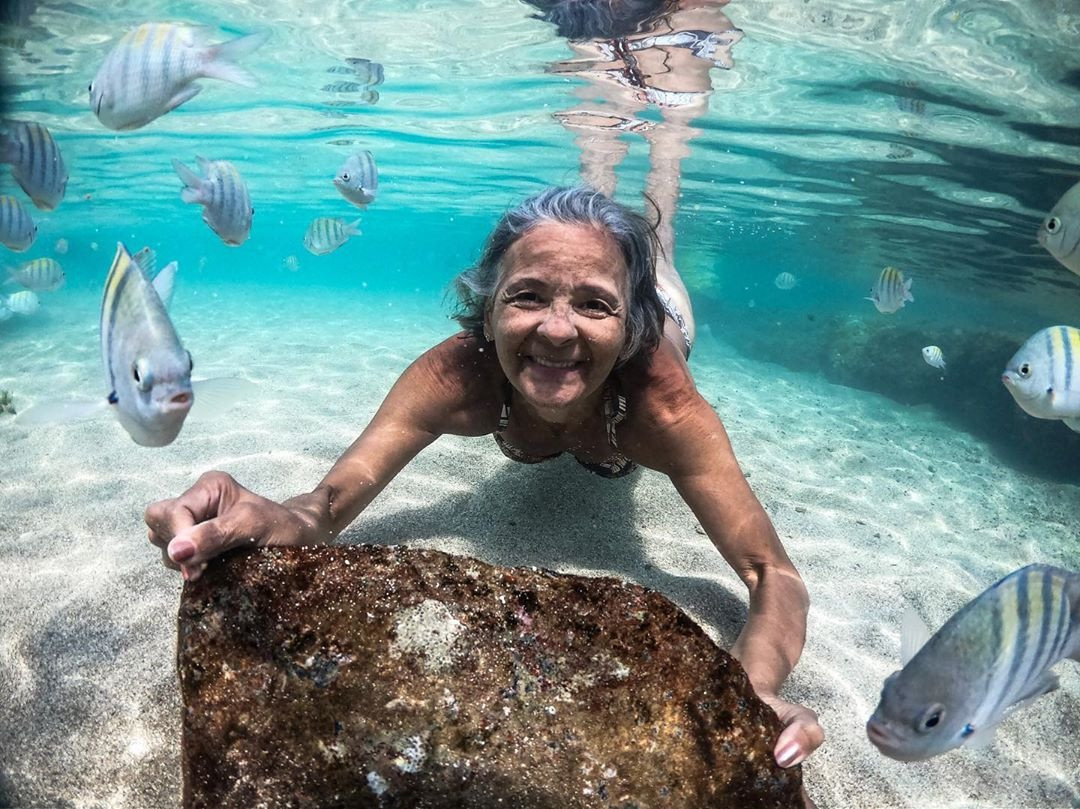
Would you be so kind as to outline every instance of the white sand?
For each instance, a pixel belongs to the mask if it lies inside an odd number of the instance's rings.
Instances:
[[[179,493],[207,468],[225,469],[256,491],[280,498],[311,488],[363,426],[400,370],[438,335],[452,328],[429,300],[389,300],[361,294],[285,297],[279,289],[220,288],[217,298],[180,289],[174,309],[177,326],[196,359],[197,375],[240,373],[262,384],[260,395],[217,422],[190,421],[172,447],[150,450],[136,447],[116,423],[102,421],[29,432],[0,417],[0,583],[0,795],[24,805],[168,807],[179,805],[179,701],[175,670],[175,613],[182,583],[146,541],[141,512],[151,500]],[[1080,568],[1075,541],[1080,505],[1077,487],[1047,483],[1003,467],[980,442],[945,426],[931,414],[743,358],[705,336],[692,363],[701,388],[725,419],[738,455],[808,585],[813,600],[806,651],[785,695],[818,710],[829,739],[805,767],[808,790],[821,807],[1023,807],[1080,805],[1080,666],[1059,664],[1063,687],[1005,722],[991,750],[955,752],[926,764],[906,765],[881,758],[862,732],[885,676],[897,667],[902,598],[909,597],[933,628],[1004,573],[1034,561]],[[731,643],[743,619],[745,592],[664,477],[647,471],[618,482],[598,479],[567,458],[533,468],[505,461],[491,439],[447,438],[418,457],[346,534],[346,541],[403,543],[474,555],[493,563],[618,576],[661,590],[701,622],[723,644]],[[97,297],[73,293],[33,321],[0,325],[0,388],[13,388],[22,407],[38,397],[102,394],[95,325]]]

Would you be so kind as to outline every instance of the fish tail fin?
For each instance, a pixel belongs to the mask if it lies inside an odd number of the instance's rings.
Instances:
[[[912,279],[905,279],[904,288],[904,300],[907,301],[914,302],[914,298],[911,294]]]
[[[202,185],[202,179],[191,170],[178,160],[174,158],[172,162],[175,171],[186,186],[181,192],[181,199],[187,203],[201,203],[202,199],[201,189]]]
[[[262,31],[251,34],[211,47],[208,51],[206,61],[203,66],[202,73],[206,77],[220,79],[248,87],[258,87],[258,81],[252,73],[235,62],[264,44],[269,37],[269,31]]]
[[[0,163],[14,163],[18,160],[19,154],[19,144],[17,140],[11,136],[9,132],[5,132],[0,135]]]
[[[351,235],[361,235],[361,231],[359,227],[361,219],[357,219],[352,222],[346,225],[346,231]]]

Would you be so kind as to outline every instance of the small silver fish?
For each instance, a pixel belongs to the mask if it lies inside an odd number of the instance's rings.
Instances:
[[[194,401],[191,379],[193,361],[189,352],[184,349],[158,293],[141,268],[135,263],[122,243],[118,243],[117,250],[105,284],[100,323],[102,355],[109,394],[107,399],[120,423],[137,444],[154,447],[166,446],[176,438]]]
[[[1080,432],[1080,329],[1068,326],[1053,326],[1039,331],[1030,337],[1007,363],[1002,375],[1002,382],[1019,406],[1030,415],[1044,419],[1061,420],[1072,430]]]
[[[177,160],[173,160],[174,168],[186,186],[181,193],[183,202],[203,205],[203,221],[229,246],[239,246],[249,237],[254,212],[246,184],[233,164],[227,161],[210,161],[197,155],[196,160],[206,178],[201,178]]]
[[[68,252],[69,246],[69,241],[65,238],[59,238],[54,245],[54,249],[57,254],[64,255]]]
[[[37,232],[37,226],[16,198],[10,195],[0,195],[0,243],[17,252],[22,252],[28,249],[34,242]]]
[[[1080,274],[1080,181],[1069,189],[1060,199],[1043,222],[1037,234],[1038,242],[1060,263],[1074,273]]]
[[[291,254],[283,260],[283,266],[291,272],[296,272],[300,269],[300,264],[297,256]]]
[[[125,35],[109,53],[89,87],[90,107],[105,126],[115,130],[129,130],[141,127],[193,98],[202,88],[193,81],[200,78],[216,78],[249,87],[257,86],[254,76],[234,62],[264,44],[269,35],[264,31],[215,45],[206,45],[199,40],[196,28],[165,23],[145,23]]]
[[[903,668],[885,680],[880,702],[867,724],[868,738],[885,756],[907,762],[927,759],[963,745],[982,747],[991,744],[997,725],[1005,716],[1058,687],[1058,677],[1048,670],[1061,659],[1080,660],[1080,574],[1045,565],[1029,565],[1001,579],[954,614],[933,637],[912,610],[905,617],[901,640]]]
[[[384,68],[382,64],[365,58],[346,58],[346,63],[362,85],[369,86],[376,86],[382,84],[384,80]]]
[[[894,313],[904,306],[907,301],[915,301],[910,292],[911,284],[911,278],[905,281],[902,271],[892,266],[887,266],[882,271],[875,286],[871,290],[871,296],[866,299],[872,301],[879,312],[885,314]]]
[[[6,300],[5,303],[8,309],[17,314],[24,315],[30,315],[36,313],[40,307],[40,301],[37,295],[32,291],[25,290],[11,294]]]
[[[38,258],[25,263],[14,269],[9,269],[10,280],[17,282],[26,289],[37,292],[54,291],[62,287],[65,281],[65,274],[59,262],[51,258]]]
[[[378,189],[378,173],[372,152],[365,150],[349,156],[344,162],[333,181],[336,188],[348,201],[363,208],[375,200]]]
[[[31,122],[11,121],[7,123],[7,131],[0,140],[0,162],[12,164],[12,175],[38,208],[49,211],[54,210],[63,198],[68,180],[68,173],[59,149],[47,128],[39,124]]]
[[[774,284],[777,288],[785,291],[794,288],[797,284],[797,279],[791,272],[781,272],[774,280]]]
[[[311,222],[304,236],[304,246],[310,252],[316,255],[323,255],[334,251],[347,241],[350,236],[362,233],[358,227],[360,220],[358,219],[350,223],[340,218],[318,217]]]
[[[932,345],[922,348],[922,355],[926,363],[931,366],[938,369],[945,370],[946,364],[942,351],[939,346]]]

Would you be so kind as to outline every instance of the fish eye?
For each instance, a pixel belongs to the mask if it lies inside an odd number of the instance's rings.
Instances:
[[[1031,373],[1031,369],[1029,363],[1023,363],[1019,369],[1019,375],[1023,378],[1028,378]]]
[[[91,82],[88,86],[88,92],[92,94],[93,92],[93,83]]]
[[[131,367],[132,375],[137,387],[141,391],[146,391],[150,389],[153,383],[151,375],[145,365],[145,361],[141,360],[137,360],[133,362]]]
[[[1045,223],[1045,227],[1048,233],[1053,234],[1059,229],[1060,225],[1060,220],[1056,217],[1049,217]]]
[[[341,178],[344,182],[348,182],[350,178],[349,174],[347,172],[343,172],[341,176]]]
[[[194,363],[193,358],[189,350],[188,352],[189,364],[189,375],[193,371],[194,367]]]
[[[916,725],[916,730],[921,733],[928,732],[940,724],[945,715],[945,707],[939,704],[934,704],[927,709],[919,720]]]

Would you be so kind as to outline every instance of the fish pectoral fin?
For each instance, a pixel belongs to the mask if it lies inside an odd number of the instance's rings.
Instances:
[[[64,424],[78,422],[108,414],[108,402],[102,398],[93,400],[55,400],[39,402],[17,413],[13,420],[17,424],[33,427],[53,424]]]
[[[194,400],[188,419],[200,420],[214,418],[222,414],[244,398],[249,398],[256,392],[258,385],[245,379],[236,377],[223,377],[192,381]]]
[[[168,112],[189,101],[197,95],[202,89],[200,85],[192,83],[183,88],[177,93],[167,102],[165,112]]]
[[[1062,420],[1067,427],[1072,430],[1076,432],[1080,433],[1080,418],[1066,418]]]
[[[905,607],[901,625],[901,659],[902,665],[906,665],[917,653],[931,637],[931,633],[929,629],[909,602]]]
[[[1006,716],[1026,706],[1038,698],[1059,688],[1060,684],[1059,678],[1054,672],[1044,671],[1018,699],[1005,710]]]
[[[998,725],[998,722],[993,722],[982,728],[978,729],[964,741],[964,745],[972,749],[981,750],[988,748],[993,743]]]

